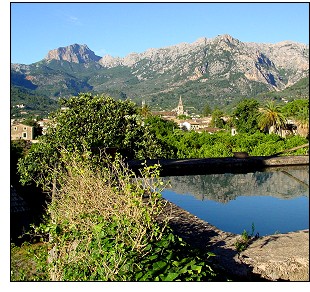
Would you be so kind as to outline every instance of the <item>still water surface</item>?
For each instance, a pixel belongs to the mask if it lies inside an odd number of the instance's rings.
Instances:
[[[162,178],[165,182],[169,182],[169,186],[162,192],[164,198],[224,231],[240,234],[246,229],[251,234],[253,222],[255,229],[255,234],[258,232],[260,236],[301,230],[309,228],[309,166],[302,167],[292,167],[270,171],[241,174],[214,174],[204,175],[174,176]]]

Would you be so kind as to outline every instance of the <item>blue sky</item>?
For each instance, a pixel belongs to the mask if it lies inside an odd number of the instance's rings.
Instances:
[[[183,42],[191,43],[201,37],[213,38],[221,34],[228,34],[244,42],[254,42],[273,43],[288,40],[309,44],[309,3],[303,3],[211,3],[87,3],[46,3],[11,3],[11,63],[17,63],[30,64],[41,60],[46,56],[49,50],[76,43],[85,44],[99,56],[108,55],[123,57],[132,52],[140,53],[150,48],[159,48],[177,44]]]

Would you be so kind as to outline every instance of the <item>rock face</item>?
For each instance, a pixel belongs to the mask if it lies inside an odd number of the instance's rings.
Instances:
[[[281,89],[296,82],[301,78],[307,76],[309,68],[309,49],[307,45],[287,41],[275,44],[244,43],[228,35],[223,35],[212,39],[202,38],[191,44],[183,43],[165,48],[155,49],[151,49],[139,54],[133,53],[123,58],[109,56],[107,55],[100,59],[99,63],[103,66],[109,68],[120,66],[126,66],[135,69],[134,74],[141,80],[148,80],[149,70],[158,74],[163,74],[167,72],[178,74],[189,80],[195,80],[202,77],[208,72],[208,78],[219,77],[226,79],[235,74],[242,73],[246,79],[263,83],[268,85],[274,88]],[[280,73],[282,69],[294,71],[294,76],[285,76]],[[144,62],[142,67],[140,62]]]
[[[302,230],[302,231],[273,235],[260,238],[252,242],[246,250],[242,252],[240,258],[241,262],[248,265],[253,268],[253,272],[260,275],[265,278],[272,281],[282,280],[289,281],[309,281],[309,230]]]
[[[46,57],[45,58],[46,61],[53,60],[62,60],[75,63],[81,63],[96,62],[98,61],[102,58],[98,56],[85,45],[74,44],[66,47],[60,47],[60,48],[49,51]]]

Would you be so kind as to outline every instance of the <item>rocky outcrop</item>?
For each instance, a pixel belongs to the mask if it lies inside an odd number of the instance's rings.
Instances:
[[[287,79],[286,83],[286,87],[290,86],[296,82],[301,78],[306,76],[307,72],[309,72],[309,62],[306,60],[309,60],[309,45],[288,41],[284,41],[274,44],[268,44],[248,43],[248,46],[253,49],[261,51],[266,56],[271,60],[276,68],[280,71],[281,69],[286,70],[290,70],[295,74],[287,74],[287,73],[283,76],[279,74],[280,81]]]
[[[98,61],[102,58],[98,56],[85,45],[74,44],[66,47],[62,47],[49,51],[46,57],[45,58],[46,61],[55,60],[62,60],[75,63],[83,63],[96,62]]]

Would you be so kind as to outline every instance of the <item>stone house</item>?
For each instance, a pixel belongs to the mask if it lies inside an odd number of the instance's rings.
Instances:
[[[189,131],[191,130],[195,131],[199,131],[198,130],[203,128],[203,124],[202,126],[201,123],[198,122],[193,120],[183,120],[179,121],[176,121],[181,129]]]
[[[34,138],[34,127],[32,126],[25,125],[21,123],[19,123],[11,125],[11,140],[17,140],[21,139],[28,140],[33,140]]]

